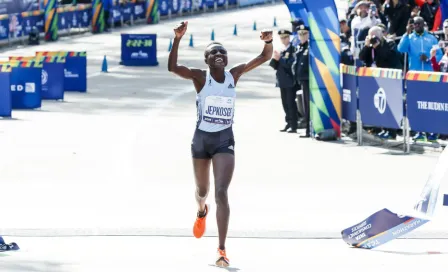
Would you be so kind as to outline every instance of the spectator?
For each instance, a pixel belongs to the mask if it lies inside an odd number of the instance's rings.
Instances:
[[[406,23],[409,19],[411,14],[410,7],[402,0],[386,0],[384,6],[384,13],[387,17],[390,24],[388,32],[391,36],[395,37],[399,37],[403,36],[406,32]]]
[[[424,28],[425,23],[422,17],[416,17],[413,19],[414,23],[414,30],[411,34],[411,28],[408,28],[408,32],[404,36],[398,45],[398,49],[400,52],[408,54],[409,70],[420,71],[433,71],[430,59],[430,52],[434,45],[438,45],[437,39],[426,30]],[[414,138],[414,141],[437,141],[438,136],[432,133],[427,137],[425,132],[417,132]],[[442,57],[442,53],[440,49],[437,49],[435,53],[435,57],[437,61],[440,61]]]
[[[364,41],[359,39],[358,35],[363,29],[372,27],[381,23],[380,19],[377,18],[377,15],[373,15],[370,6],[370,2],[364,1],[360,1],[354,9],[355,14],[357,14],[353,19],[351,23],[351,28],[352,32],[353,40],[351,44],[351,50],[356,58],[358,56],[359,52],[357,44],[356,45],[357,41]]]
[[[431,51],[431,63],[434,71],[439,72],[448,73],[448,42],[444,42],[442,41],[439,46],[434,46]],[[442,45],[444,48],[444,54],[440,61],[438,62],[436,59],[436,53],[440,45]]]
[[[346,19],[341,19],[340,22],[340,26],[341,34],[340,32],[341,42],[349,45],[350,46],[351,31],[347,21]]]
[[[362,49],[359,56],[362,61],[363,61],[371,67],[389,68],[396,69],[402,69],[403,67],[400,58],[396,45],[394,41],[390,39],[386,39],[384,36],[383,30],[380,26],[375,26],[370,29],[367,37],[365,43],[365,45]]]
[[[402,69],[401,57],[396,48],[396,45],[394,41],[390,39],[387,39],[384,37],[383,28],[375,26],[370,29],[367,37],[365,43],[365,45],[362,49],[359,55],[360,59],[365,62],[368,67],[390,68],[393,69]],[[396,139],[397,131],[394,129],[388,129],[382,128],[380,132],[376,135],[379,137],[385,139]]]
[[[421,10],[420,16],[427,22],[429,30],[430,28],[432,31],[434,26],[436,15],[439,9],[440,4],[439,6],[438,0],[426,0],[426,2],[422,5]]]
[[[437,39],[432,35],[427,32],[424,28],[424,21],[422,17],[415,17],[413,21],[414,21],[414,29],[411,34],[411,28],[408,28],[407,33],[403,37],[398,45],[398,51],[408,54],[409,70],[424,71],[432,71],[432,67],[429,60],[430,52],[431,48],[438,43]],[[439,49],[436,54],[437,61],[441,61],[442,53]]]

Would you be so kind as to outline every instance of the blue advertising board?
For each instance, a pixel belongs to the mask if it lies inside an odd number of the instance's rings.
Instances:
[[[49,56],[47,57],[43,57],[42,82],[42,99],[55,100],[64,100],[64,90],[65,72],[64,74],[65,57]]]
[[[19,13],[29,11],[38,10],[39,8],[39,0],[0,0],[0,14],[8,14]]]
[[[67,91],[87,92],[87,52],[59,51],[61,52],[36,52],[36,56],[57,57],[61,57],[65,58],[64,73],[64,90]]]
[[[22,25],[24,33],[24,35],[29,35],[29,34],[34,26],[42,33],[44,32],[44,16],[43,12],[37,11],[34,12],[22,13]]]
[[[12,67],[12,71],[10,75],[10,84],[12,107],[14,109],[35,109],[41,107],[41,92],[42,62],[36,61],[19,61],[9,60]]]
[[[353,66],[341,65],[342,76],[343,80],[343,85],[342,89],[343,93],[342,102],[342,118],[349,121],[356,122],[357,111],[358,107],[357,88],[357,80],[356,67]]]
[[[401,70],[391,69],[373,68],[361,67],[358,72],[359,100],[359,108],[361,115],[361,119],[364,124],[380,127],[397,129],[401,128],[401,124],[403,117],[403,112],[404,108],[403,101],[403,82]]]
[[[157,35],[155,34],[121,34],[121,38],[122,42],[121,47],[121,56],[122,64],[126,66],[153,66],[158,65],[157,56],[157,47],[156,43]]]
[[[0,64],[0,117],[11,117],[12,113],[11,97],[10,78],[11,69],[10,69],[9,65],[5,64]]]
[[[169,8],[170,4],[169,6],[169,1],[167,0],[159,0],[159,10],[160,16],[167,16],[169,12],[168,13]]]
[[[448,134],[448,74],[432,72],[431,73],[411,71],[407,75],[407,94],[406,99],[407,109],[407,113],[411,130],[430,133],[435,133]]]

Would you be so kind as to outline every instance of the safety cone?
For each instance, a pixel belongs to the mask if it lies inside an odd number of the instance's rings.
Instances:
[[[236,36],[237,36],[237,26],[235,23],[234,28],[234,30],[233,35]]]
[[[106,56],[105,54],[102,65],[102,72],[106,72],[107,74],[108,70],[108,66]]]
[[[277,27],[277,23],[276,18],[275,16],[274,19],[273,27]]]
[[[254,21],[253,26],[253,30],[256,31],[257,29],[256,21]]]
[[[191,47],[194,47],[193,42],[193,36],[191,33],[190,38],[189,46]]]
[[[211,37],[211,41],[214,41],[215,40],[215,36],[214,29],[212,29]]]
[[[168,50],[168,52],[170,52],[172,48],[172,40],[170,39]]]

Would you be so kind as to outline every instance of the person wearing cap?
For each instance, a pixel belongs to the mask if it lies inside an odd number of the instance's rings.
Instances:
[[[292,72],[292,66],[294,59],[295,47],[291,43],[290,38],[291,32],[285,29],[283,29],[278,32],[281,42],[286,48],[280,52],[274,50],[273,57],[269,64],[276,72],[276,87],[280,88],[282,104],[284,109],[286,126],[280,132],[296,133],[298,126],[298,109],[295,100],[295,88],[294,90],[295,83]]]
[[[303,107],[305,113],[304,120],[305,118],[306,131],[305,135],[299,136],[302,138],[306,138],[310,137],[310,100],[309,77],[309,30],[310,32],[309,26],[301,25],[297,27],[298,36],[299,34],[300,44],[297,49],[295,56],[295,60],[293,64],[293,71],[296,82],[297,85],[302,87],[302,91],[303,93],[302,97]]]
[[[361,31],[363,29],[369,28],[377,25],[381,23],[381,20],[374,14],[372,14],[372,10],[370,8],[371,3],[367,1],[361,1],[357,3],[353,11],[358,15],[352,20],[351,25],[353,41],[351,44],[351,50],[357,59],[359,54],[360,48],[363,43],[358,43],[365,40],[359,39],[358,35]]]

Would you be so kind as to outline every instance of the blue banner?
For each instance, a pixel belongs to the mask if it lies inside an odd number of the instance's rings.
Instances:
[[[34,26],[38,29],[40,33],[44,33],[44,14],[39,12],[39,14],[35,14],[31,13],[27,14],[22,14],[22,23],[24,34],[25,35],[29,35],[29,34]]]
[[[173,14],[173,15],[178,13],[180,9],[180,0],[169,0],[169,9],[171,10],[171,14]],[[210,0],[213,1],[215,0]]]
[[[401,70],[389,69],[371,68],[361,67],[358,72],[359,96],[359,107],[362,122],[367,125],[371,125],[379,127],[399,129],[403,118],[404,105],[403,104],[403,81],[401,78]]]
[[[39,0],[0,0],[0,14],[9,14],[25,12],[29,11],[38,10],[39,8]]]
[[[435,133],[448,134],[448,82],[448,74],[432,72],[430,76],[428,73],[416,72],[408,72],[407,79],[407,94],[406,98],[407,108],[407,113],[411,130],[430,133]]]
[[[442,25],[444,21],[448,19],[448,0],[441,0],[440,2],[440,6],[442,14]],[[443,25],[442,28],[443,30]]]
[[[64,83],[65,75],[64,71],[65,61],[63,57],[45,57],[45,60],[43,64],[42,75],[42,99],[57,100],[64,100]]]
[[[126,66],[153,66],[158,65],[157,56],[157,47],[156,43],[157,35],[155,34],[121,34],[122,45],[121,46],[121,56],[122,64]]]
[[[160,9],[159,7],[160,16],[167,16],[168,14],[169,7],[169,3],[168,0],[159,0],[159,5]]]
[[[357,88],[357,82],[356,67],[343,65],[342,64],[343,88],[342,86],[343,91],[342,104],[342,118],[349,121],[356,122],[357,111],[358,107]]]
[[[348,244],[355,247],[370,249],[377,247],[388,242],[406,234],[430,221],[413,217],[395,214],[387,209],[382,209],[361,222],[342,231],[342,239]]]
[[[0,117],[11,117],[12,112],[11,97],[10,77],[10,73],[11,71],[7,64],[0,64]]]
[[[68,52],[66,55],[64,72],[65,76],[64,81],[64,87],[65,91],[69,91],[86,92],[87,90],[87,57],[86,52]]]
[[[41,87],[42,67],[13,67],[11,72],[10,83],[12,102],[12,109],[35,109],[41,107]]]
[[[143,2],[141,3],[136,3],[134,6],[133,13],[134,11],[134,18],[137,19],[145,19],[145,3]]]
[[[126,21],[130,21],[131,19],[131,15],[133,14],[134,6],[132,3],[126,3],[121,9],[121,15],[123,16],[123,20]]]
[[[181,5],[183,13],[184,12],[189,12],[191,10],[192,6],[192,0],[180,0]],[[218,5],[219,7],[219,2]]]

